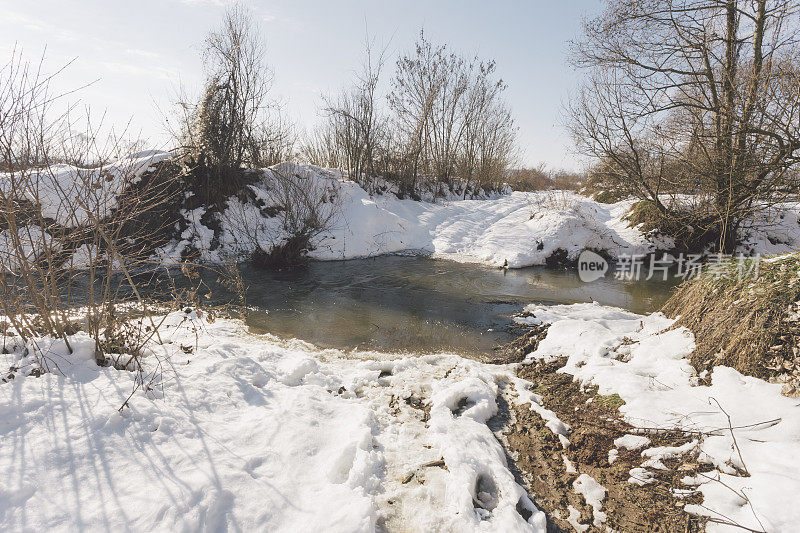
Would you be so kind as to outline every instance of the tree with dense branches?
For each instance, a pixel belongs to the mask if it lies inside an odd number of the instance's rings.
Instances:
[[[800,2],[787,0],[609,0],[602,15],[586,22],[583,40],[574,44],[574,64],[589,71],[588,81],[570,108],[571,128],[581,151],[598,159],[597,173],[634,196],[651,202],[663,216],[669,217],[671,208],[661,195],[666,192],[690,192],[698,197],[693,229],[714,235],[719,251],[733,251],[742,222],[798,192],[797,169],[800,162]]]

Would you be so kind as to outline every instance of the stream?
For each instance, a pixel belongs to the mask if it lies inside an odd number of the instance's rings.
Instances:
[[[381,256],[375,258],[341,261],[311,262],[306,270],[289,272],[270,272],[248,268],[242,270],[250,310],[246,321],[252,333],[270,333],[286,338],[297,338],[326,348],[372,350],[395,353],[433,353],[448,352],[474,356],[486,355],[494,347],[515,338],[508,328],[512,323],[512,316],[529,303],[553,304],[597,301],[601,304],[620,307],[639,313],[656,311],[669,296],[675,281],[624,281],[608,276],[590,283],[582,283],[574,270],[554,270],[538,267],[507,270],[416,256]]]

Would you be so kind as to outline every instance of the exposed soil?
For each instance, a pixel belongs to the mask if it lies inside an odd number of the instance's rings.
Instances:
[[[548,514],[550,525],[553,529],[574,530],[568,521],[570,505],[581,514],[578,520],[592,531],[602,530],[593,526],[593,512],[581,496],[573,491],[573,481],[581,474],[588,474],[608,490],[601,510],[607,514],[607,521],[602,525],[617,531],[653,531],[686,532],[704,530],[703,521],[682,511],[683,504],[701,502],[699,493],[678,500],[672,493],[671,489],[688,489],[679,482],[682,477],[695,474],[701,468],[689,457],[664,462],[670,470],[657,472],[655,482],[644,486],[631,484],[629,471],[644,462],[639,452],[619,448],[617,459],[609,463],[609,450],[615,449],[613,440],[637,430],[621,420],[618,409],[622,401],[617,396],[601,396],[591,389],[583,391],[570,375],[556,372],[566,363],[563,359],[548,363],[542,362],[521,366],[517,375],[535,385],[534,391],[541,396],[545,407],[555,412],[562,421],[570,425],[569,447],[564,449],[559,440],[545,425],[541,417],[526,406],[511,406],[511,418],[502,437],[518,472],[537,505]],[[691,440],[683,433],[661,433],[647,436],[652,440],[651,446],[676,446]],[[565,458],[571,463],[573,472],[569,472]]]
[[[495,353],[484,362],[492,364],[505,364],[517,362],[521,362],[529,354],[537,349],[540,341],[546,336],[547,326],[543,324],[538,326],[512,326],[511,330],[520,334],[516,339],[495,349]]]

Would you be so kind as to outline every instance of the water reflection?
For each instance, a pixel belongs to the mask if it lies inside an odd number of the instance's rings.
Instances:
[[[274,273],[245,269],[242,274],[248,287],[248,304],[254,306],[247,319],[251,330],[298,338],[326,347],[372,349],[384,351],[430,353],[445,351],[475,355],[488,353],[493,346],[512,339],[505,329],[511,322],[510,316],[529,303],[570,303],[594,301],[643,313],[655,310],[668,298],[673,282],[653,281],[626,282],[608,278],[586,284],[581,282],[574,271],[555,271],[537,267],[509,270],[416,257],[387,256],[369,259],[331,262],[313,262],[305,272]]]

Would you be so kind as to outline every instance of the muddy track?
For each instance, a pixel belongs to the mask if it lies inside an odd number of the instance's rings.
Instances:
[[[569,445],[565,450],[556,435],[545,426],[545,421],[526,405],[503,404],[495,423],[496,433],[506,448],[512,470],[532,496],[537,505],[547,513],[549,531],[575,531],[570,521],[584,531],[601,531],[609,528],[621,532],[691,532],[704,530],[703,521],[682,511],[685,504],[701,502],[698,495],[676,498],[671,491],[684,488],[679,479],[697,473],[697,464],[676,459],[667,464],[668,470],[657,473],[653,483],[641,486],[629,482],[630,470],[642,464],[641,452],[619,449],[617,458],[609,463],[609,450],[615,449],[614,440],[635,430],[622,421],[618,411],[619,397],[603,397],[591,389],[582,390],[578,383],[573,382],[571,375],[557,372],[565,363],[563,359],[547,363],[537,362],[520,366],[518,376],[534,384],[534,391],[542,397],[544,407],[555,412],[561,420],[570,425]],[[608,519],[602,524],[593,525],[593,510],[580,495],[573,490],[573,483],[579,474],[588,474],[608,490],[601,507]],[[689,441],[685,434],[662,433],[648,436],[654,446],[675,446]],[[524,341],[529,345],[538,343],[529,338]]]

